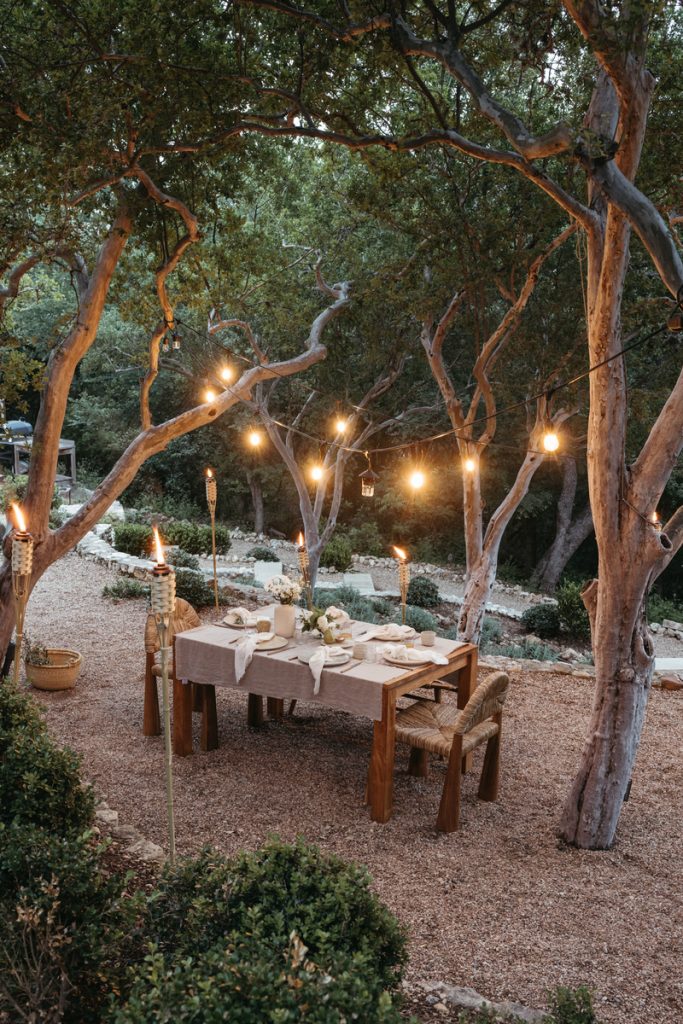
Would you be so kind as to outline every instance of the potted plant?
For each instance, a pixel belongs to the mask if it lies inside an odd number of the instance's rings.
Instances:
[[[285,637],[292,637],[295,631],[296,613],[293,603],[301,597],[301,588],[298,582],[284,575],[275,575],[265,583],[264,589],[275,597],[279,602],[274,611],[274,630],[277,635]]]
[[[48,648],[38,641],[34,641],[25,635],[23,650],[27,682],[39,689],[54,691],[73,688],[81,669],[82,661],[80,653],[71,650],[58,648]]]

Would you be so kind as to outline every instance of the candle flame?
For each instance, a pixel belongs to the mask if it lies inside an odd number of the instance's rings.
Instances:
[[[297,541],[299,548],[303,549],[305,545],[304,537],[302,531],[301,533],[300,531],[298,536]]]
[[[26,532],[26,522],[20,507],[17,503],[11,503],[11,507],[15,518],[17,528],[21,532]]]
[[[399,559],[403,561],[407,560],[408,556],[407,552],[403,549],[393,545],[393,549]]]
[[[207,479],[209,479],[213,477],[213,473],[211,469],[207,467],[206,474]]]
[[[156,560],[158,565],[161,566],[165,564],[165,558],[164,551],[157,527],[154,527],[153,531],[154,535],[154,543],[156,555]]]

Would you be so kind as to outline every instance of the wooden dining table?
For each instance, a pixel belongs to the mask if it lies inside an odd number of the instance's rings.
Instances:
[[[328,666],[323,669],[318,693],[314,694],[314,680],[309,666],[299,660],[299,653],[310,651],[320,643],[307,634],[289,641],[286,647],[272,651],[255,651],[242,679],[238,683],[234,672],[235,649],[245,632],[215,623],[177,634],[174,640],[174,752],[185,757],[193,752],[192,727],[193,693],[189,683],[234,689],[248,694],[248,723],[254,727],[263,721],[263,697],[268,698],[269,710],[281,707],[284,699],[317,703],[368,718],[373,721],[373,740],[368,776],[367,799],[373,821],[388,822],[392,813],[396,709],[399,698],[442,682],[457,686],[457,705],[461,708],[465,706],[476,685],[477,667],[477,646],[439,637],[433,647],[423,649],[446,657],[446,665],[430,663],[406,668],[386,662],[380,653],[387,641],[368,638],[380,627],[364,622],[352,622],[350,629],[353,641],[367,642],[369,648],[379,648],[372,660],[353,659],[339,666]],[[272,616],[272,607],[259,610],[259,617]],[[420,641],[415,639],[415,649],[422,650]]]

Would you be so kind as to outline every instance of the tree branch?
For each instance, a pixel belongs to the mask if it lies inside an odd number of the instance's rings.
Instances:
[[[681,369],[676,383],[654,424],[632,468],[630,476],[629,500],[637,508],[649,511],[655,508],[658,502],[683,448],[683,369]]]

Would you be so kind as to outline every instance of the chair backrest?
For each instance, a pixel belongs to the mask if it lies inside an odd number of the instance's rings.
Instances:
[[[170,637],[171,643],[175,634],[201,625],[201,621],[195,609],[185,599],[177,598],[175,613],[171,621]],[[156,653],[160,648],[158,633],[155,617],[152,613],[149,613],[146,621],[144,639],[146,653]]]
[[[501,671],[489,676],[476,687],[466,706],[459,714],[455,726],[454,733],[464,735],[477,725],[502,711],[507,694],[509,683],[509,676]]]

